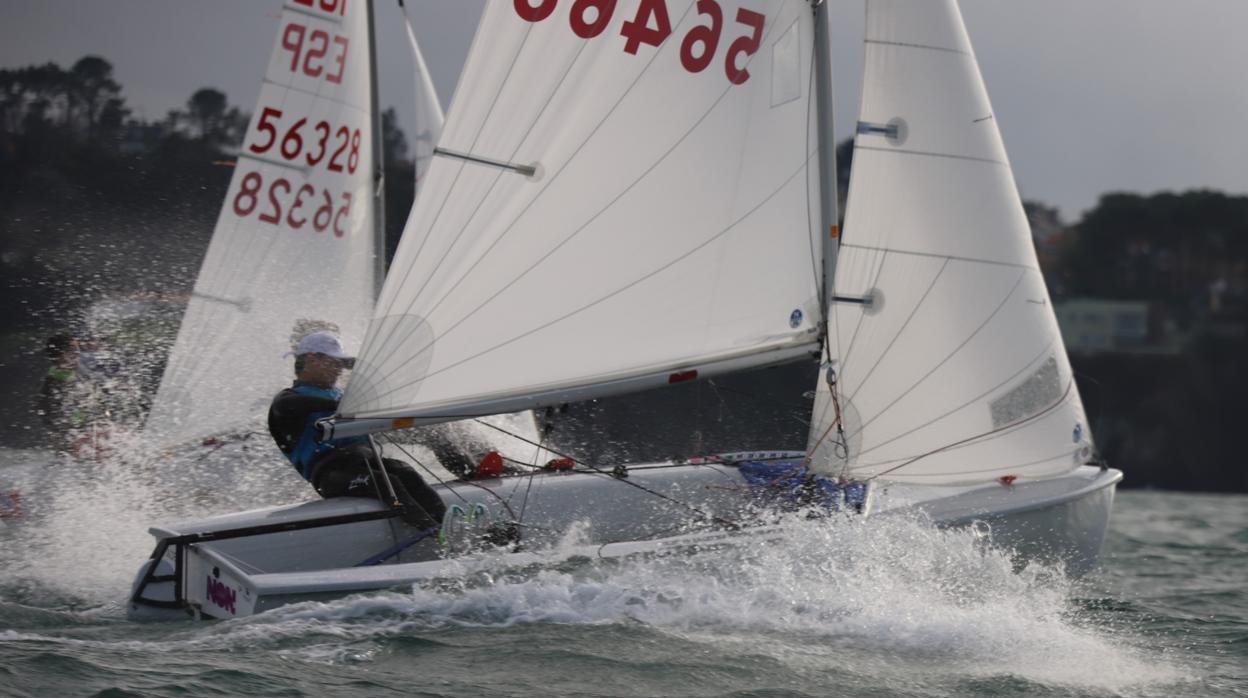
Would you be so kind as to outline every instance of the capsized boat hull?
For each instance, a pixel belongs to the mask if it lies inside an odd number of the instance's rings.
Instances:
[[[475,561],[473,555],[448,557],[438,538],[412,529],[393,518],[357,519],[385,514],[377,501],[343,498],[258,510],[153,528],[159,548],[137,575],[130,606],[135,617],[193,614],[215,618],[245,616],[294,602],[329,599],[356,593],[456,577],[475,564],[515,567],[552,564],[577,556],[610,558],[642,553],[678,554],[684,550],[766,537],[770,526],[759,522],[734,531],[715,524],[730,521],[759,521],[751,489],[730,456],[722,462],[672,463],[632,466],[620,477],[588,470],[439,485],[442,499],[462,512],[469,536],[480,533],[490,521],[522,520],[520,550]],[[1119,471],[1084,466],[1062,477],[1040,481],[960,487],[936,487],[892,484],[872,486],[865,511],[868,516],[921,515],[939,526],[975,526],[997,546],[1014,550],[1021,560],[1061,561],[1072,575],[1084,574],[1094,566],[1105,538]],[[213,541],[220,532],[238,529],[265,532]],[[304,527],[328,517],[349,521],[330,526]],[[740,454],[792,458],[795,453]],[[835,525],[834,519],[824,519],[811,525]],[[568,531],[576,529],[575,542],[568,542]],[[380,564],[367,564],[390,552]]]

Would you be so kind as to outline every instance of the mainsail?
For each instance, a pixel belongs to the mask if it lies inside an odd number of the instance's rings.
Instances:
[[[232,430],[263,414],[271,397],[290,379],[290,360],[284,357],[300,333],[327,322],[337,326],[350,347],[361,339],[373,303],[376,244],[374,222],[374,112],[370,82],[370,33],[368,4],[345,0],[288,0],[283,6],[277,36],[259,96],[219,218],[145,428],[159,443],[170,444]]]
[[[1000,476],[1044,476],[1067,471],[1089,459],[1091,437],[993,112],[955,0],[870,0],[867,4],[865,76],[843,239],[837,259],[827,341],[837,374],[844,442],[832,427],[837,413],[825,382],[818,392],[811,435],[812,465],[835,474],[937,484],[977,481]]]
[[[791,359],[818,347],[821,282],[818,143],[812,80],[812,9],[808,0],[653,0],[589,3],[566,0],[516,0],[488,4],[432,166],[404,234],[340,408],[343,418],[457,418],[636,389],[649,380],[670,383],[728,367],[741,368]]]

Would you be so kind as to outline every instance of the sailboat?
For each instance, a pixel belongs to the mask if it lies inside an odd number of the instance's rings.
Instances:
[[[132,608],[163,607],[216,619],[247,615],[285,604],[453,577],[464,560],[487,554],[499,565],[540,565],[567,553],[603,557],[690,551],[767,539],[772,525],[758,507],[811,508],[861,517],[919,514],[938,526],[968,526],[1024,559],[1054,560],[1079,575],[1096,564],[1121,472],[1099,464],[989,101],[955,0],[867,0],[864,89],[843,236],[835,199],[827,9],[822,0],[640,0],[626,3],[516,0],[487,5],[434,159],[374,311],[338,415],[320,424],[325,438],[364,434],[381,443],[392,430],[616,395],[798,360],[821,363],[808,446],[804,451],[741,452],[607,469],[576,461],[534,463],[526,474],[439,485],[450,511],[438,538],[406,528],[383,502],[343,498],[153,527],[157,548],[139,571],[131,598]],[[514,534],[483,554],[475,534],[497,531],[500,523]],[[576,526],[583,549],[555,546]],[[814,516],[805,525],[836,526],[838,516]]]
[[[158,446],[182,445],[261,425],[270,400],[288,381],[290,360],[284,356],[304,333],[333,327],[347,340],[362,338],[383,272],[384,231],[379,218],[376,182],[380,181],[379,129],[370,78],[369,23],[365,11],[348,11],[346,0],[302,0],[287,2],[259,96],[210,242],[143,431]]]

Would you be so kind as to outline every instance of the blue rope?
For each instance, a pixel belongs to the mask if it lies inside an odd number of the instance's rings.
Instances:
[[[426,538],[436,533],[440,528],[440,526],[435,526],[422,531],[412,538],[394,545],[374,555],[355,565],[355,567],[371,566],[376,565],[390,558]]]

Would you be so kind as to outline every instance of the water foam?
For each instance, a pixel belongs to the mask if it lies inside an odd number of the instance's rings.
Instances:
[[[612,563],[583,563],[516,574],[501,570],[471,569],[457,582],[419,586],[406,593],[385,593],[286,607],[232,626],[225,633],[237,640],[324,634],[331,625],[357,641],[449,628],[507,628],[524,624],[640,624],[658,632],[732,653],[761,653],[805,674],[856,665],[865,669],[887,663],[891,671],[912,672],[916,680],[1014,677],[1047,685],[1118,692],[1186,680],[1187,676],[1119,633],[1088,621],[1070,601],[1076,590],[1059,569],[1034,564],[1018,571],[1007,554],[978,548],[969,532],[937,530],[920,521],[839,519],[833,522],[789,521],[782,542],[689,557],[635,559]],[[301,649],[311,661],[367,661],[368,651],[317,646]]]

